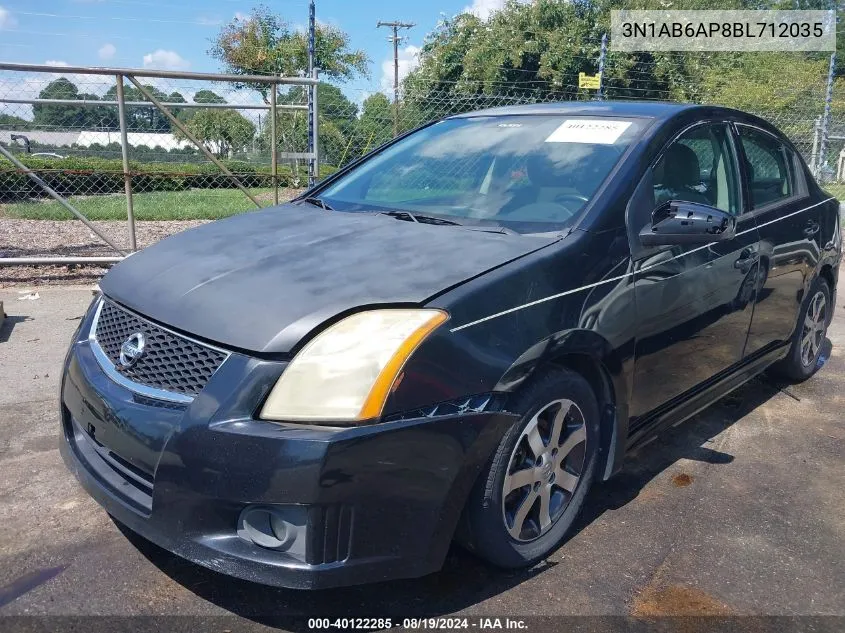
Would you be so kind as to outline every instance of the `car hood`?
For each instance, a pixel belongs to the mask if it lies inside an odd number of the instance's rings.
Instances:
[[[225,346],[261,353],[288,353],[309,331],[336,315],[361,307],[383,304],[421,304],[434,295],[482,273],[554,242],[554,237],[506,235],[450,226],[439,226],[407,222],[380,214],[335,212],[289,204],[210,223],[167,238],[123,260],[106,275],[100,285],[105,295],[133,310],[163,324]]]

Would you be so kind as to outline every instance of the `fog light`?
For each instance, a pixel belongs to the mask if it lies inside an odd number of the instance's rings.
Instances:
[[[249,506],[242,511],[238,519],[237,528],[237,534],[242,539],[264,548],[284,551],[304,549],[304,539],[300,539],[300,547],[294,547],[301,533],[304,537],[305,520],[305,513],[304,508],[293,506],[282,508],[263,506]]]

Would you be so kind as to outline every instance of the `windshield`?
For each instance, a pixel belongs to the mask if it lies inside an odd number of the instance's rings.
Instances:
[[[338,211],[367,212],[399,211],[418,216],[431,216],[454,220],[461,224],[497,226],[522,233],[554,231],[570,225],[601,185],[626,149],[640,135],[644,121],[631,118],[530,115],[506,116],[479,116],[444,120],[413,133],[362,163],[318,194],[329,207]]]

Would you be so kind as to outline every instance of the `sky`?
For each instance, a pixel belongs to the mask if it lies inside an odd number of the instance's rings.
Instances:
[[[0,0],[0,61],[65,65],[171,69],[210,72],[222,71],[218,62],[209,56],[210,40],[224,24],[236,17],[247,15],[260,0],[26,0]],[[371,60],[369,78],[359,78],[341,85],[348,98],[359,104],[370,94],[379,90],[391,93],[393,80],[392,45],[387,39],[391,29],[375,27],[379,20],[416,23],[413,28],[400,32],[404,38],[400,45],[400,75],[404,76],[416,63],[417,54],[426,34],[434,29],[439,20],[468,10],[484,18],[503,5],[506,0],[431,0],[427,2],[374,0],[316,0],[316,19],[340,27],[349,34],[352,47],[363,49]],[[262,0],[264,4],[287,20],[293,28],[306,28],[308,16],[308,0]],[[256,96],[240,95],[240,101],[252,101]]]

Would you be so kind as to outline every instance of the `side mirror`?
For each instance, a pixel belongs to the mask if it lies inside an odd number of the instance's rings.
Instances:
[[[653,211],[651,224],[643,228],[639,235],[642,244],[647,247],[664,245],[697,244],[705,244],[734,238],[736,233],[736,218],[728,213],[709,206],[685,201],[670,200],[660,205]]]

